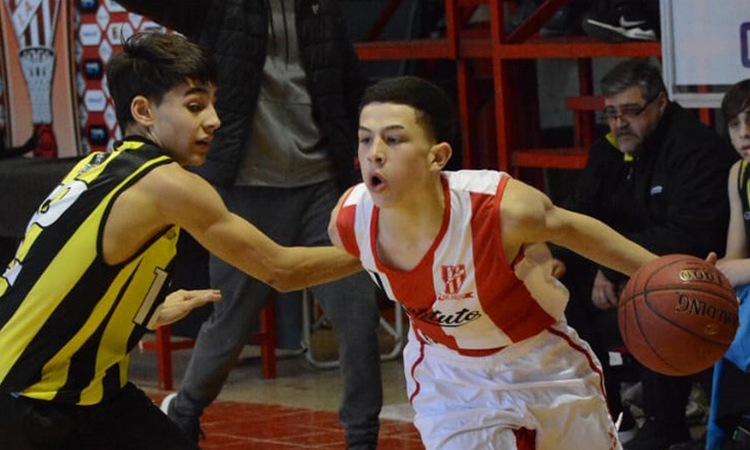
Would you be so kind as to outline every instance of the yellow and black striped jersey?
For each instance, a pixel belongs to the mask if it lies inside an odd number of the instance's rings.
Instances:
[[[743,210],[743,220],[747,242],[750,242],[750,163],[746,160],[742,160],[740,164],[738,175],[738,188]]]
[[[91,154],[76,165],[40,206],[28,224],[25,235],[14,258],[0,279],[0,392],[18,393],[31,398],[83,405],[95,404],[117,392],[127,381],[128,352],[140,341],[158,305],[163,302],[179,233],[178,226],[167,227],[127,261],[112,266],[104,262],[102,252],[103,229],[112,206],[119,195],[157,166],[174,162],[159,147],[143,139],[129,138],[116,144],[112,152]]]

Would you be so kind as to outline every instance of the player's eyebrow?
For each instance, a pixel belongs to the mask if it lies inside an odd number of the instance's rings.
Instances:
[[[383,128],[382,130],[385,131],[404,130],[405,128],[404,126],[396,124],[392,125],[390,125]],[[371,132],[373,131],[369,128],[362,125],[360,125],[359,128],[360,130],[365,131]]]
[[[207,94],[209,93],[209,89],[207,87],[203,86],[191,86],[190,88],[185,91],[184,95],[186,96],[194,94]]]

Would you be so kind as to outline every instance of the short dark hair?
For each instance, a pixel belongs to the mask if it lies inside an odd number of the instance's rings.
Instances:
[[[618,94],[634,86],[638,86],[642,94],[645,99],[653,99],[662,92],[666,92],[666,88],[660,70],[645,59],[629,59],[618,64],[609,71],[602,79],[600,84],[603,96],[610,97]]]
[[[447,142],[455,149],[459,149],[458,134],[458,118],[453,101],[446,91],[440,87],[424,79],[414,76],[403,76],[384,79],[368,87],[363,94],[360,104],[360,112],[367,105],[371,103],[391,103],[409,106],[415,109],[417,113],[417,120],[425,129],[429,136],[437,142]]]
[[[734,119],[741,113],[750,107],[750,79],[745,79],[735,84],[727,91],[723,97],[721,105],[721,109],[725,122],[728,122]]]
[[[178,85],[190,81],[206,84],[216,84],[217,76],[217,66],[215,60],[205,51],[178,34],[149,31],[134,34],[123,43],[122,51],[112,56],[107,66],[107,85],[115,105],[116,117],[122,130],[134,121],[130,109],[131,102],[136,96],[141,95],[157,103],[161,102],[165,93]]]

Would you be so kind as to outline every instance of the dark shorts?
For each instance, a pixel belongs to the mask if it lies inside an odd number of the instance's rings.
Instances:
[[[142,391],[131,384],[127,384],[116,397],[92,406],[80,406],[37,400],[0,393],[0,449],[29,450],[128,450],[195,450],[200,448],[190,441],[156,405]]]

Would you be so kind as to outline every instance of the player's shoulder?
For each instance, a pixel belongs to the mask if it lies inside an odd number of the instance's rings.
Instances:
[[[739,159],[733,163],[731,167],[731,170],[735,171],[735,173],[740,170],[747,171],[750,166],[750,161],[743,159]]]
[[[198,175],[190,172],[178,163],[173,161],[168,163],[156,166],[146,175],[152,178],[154,182],[165,183],[172,183],[176,185],[193,182],[197,179],[203,179]]]
[[[499,185],[505,181],[511,178],[510,175],[504,172],[493,170],[460,170],[458,171],[443,171],[442,174],[447,181],[449,189],[456,191],[465,191],[479,193],[487,193],[491,194],[497,191]]]
[[[366,202],[371,202],[371,196],[364,183],[360,183],[351,187],[342,195],[341,202],[341,206],[348,206],[362,204]]]
[[[732,164],[728,173],[728,179],[730,186],[739,185],[741,189],[747,184],[748,176],[748,171],[750,171],[750,162],[743,159],[739,159]]]
[[[162,201],[184,200],[195,197],[202,191],[210,188],[210,185],[200,176],[187,170],[182,166],[176,162],[171,162],[153,168],[137,183],[132,187],[141,190],[146,194],[153,196]]]

